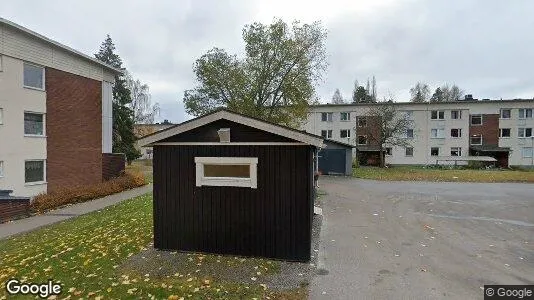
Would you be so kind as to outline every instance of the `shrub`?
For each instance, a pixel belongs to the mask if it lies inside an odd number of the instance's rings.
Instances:
[[[359,166],[359,162],[357,158],[354,158],[352,162],[352,167],[354,168],[358,168]]]
[[[45,211],[60,207],[69,204],[80,203],[99,198],[126,190],[141,186],[146,184],[146,180],[142,173],[128,170],[119,177],[98,184],[81,186],[77,186],[59,189],[49,193],[37,195],[31,205],[32,210],[39,212]]]

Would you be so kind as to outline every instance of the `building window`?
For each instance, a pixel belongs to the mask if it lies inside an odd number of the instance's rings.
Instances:
[[[321,130],[321,136],[324,138],[330,138],[328,139],[332,138],[332,130]]]
[[[534,111],[530,108],[526,109],[519,109],[519,117],[520,119],[531,118],[533,117],[532,111]]]
[[[358,117],[357,120],[358,127],[367,127],[367,118],[365,117]]]
[[[25,135],[36,136],[43,136],[44,134],[44,115],[39,113],[33,113],[25,112],[24,115],[24,133]]]
[[[340,138],[350,138],[350,129],[346,129],[344,130],[340,130]]]
[[[444,111],[431,111],[431,119],[434,120],[443,120],[444,118]]]
[[[26,161],[25,162],[25,183],[40,183],[45,182],[45,161],[43,160],[28,160]]]
[[[452,147],[451,150],[451,156],[462,156],[461,151],[461,147]]]
[[[350,112],[341,112],[340,115],[340,120],[343,121],[350,121]]]
[[[413,156],[414,148],[412,147],[406,147],[405,150],[405,156],[413,157],[411,156]]]
[[[196,171],[196,186],[227,186],[242,187],[257,188],[257,170],[258,158],[254,157],[195,157]]]
[[[460,110],[452,110],[451,113],[451,119],[461,119],[462,113],[462,111]]]
[[[518,128],[518,137],[523,138],[532,137],[532,128]]]
[[[412,129],[407,129],[406,132],[406,138],[413,139],[414,137],[414,130]]]
[[[431,138],[444,138],[444,129],[431,129]]]
[[[510,119],[511,117],[511,109],[501,109],[500,114],[500,118],[505,119]]]
[[[526,147],[522,148],[522,157],[525,158],[532,158],[533,156],[533,148],[531,147]]]
[[[44,90],[45,72],[44,68],[42,67],[27,63],[24,63],[23,68],[24,68],[23,73],[23,86],[29,88],[35,89]]]
[[[3,123],[3,108],[0,108],[0,125],[4,124]]]
[[[413,118],[413,111],[405,111],[405,118],[408,120],[412,120]]]
[[[460,138],[462,135],[462,130],[457,128],[453,128],[452,130],[451,128],[451,137],[456,138]]]
[[[473,145],[482,145],[482,135],[472,135],[470,138],[470,144]]]
[[[439,156],[439,147],[431,147],[430,154],[432,156]]]
[[[392,156],[392,147],[386,147],[385,150],[385,155],[388,156]]]
[[[358,135],[357,140],[358,145],[366,145],[367,143],[367,136],[363,135]]]
[[[482,115],[471,115],[471,125],[482,125]]]
[[[332,119],[333,113],[329,112],[331,113],[323,112],[325,113],[321,113],[321,121],[326,122],[332,122]]]
[[[504,138],[509,138],[511,135],[511,129],[509,128],[501,128],[499,131],[499,137]]]
[[[2,161],[0,161],[0,177],[4,177],[4,162]]]

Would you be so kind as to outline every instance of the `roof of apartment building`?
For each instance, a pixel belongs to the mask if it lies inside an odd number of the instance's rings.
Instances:
[[[534,98],[532,99],[518,99],[496,100],[484,99],[480,100],[478,99],[462,100],[442,102],[387,102],[365,103],[351,103],[333,104],[329,103],[323,104],[315,104],[310,107],[324,107],[347,106],[359,106],[380,105],[384,104],[403,105],[420,105],[422,106],[427,105],[442,104],[446,105],[449,104],[453,105],[464,104],[471,104],[494,103],[519,102],[530,102],[534,103]]]
[[[26,34],[43,41],[52,45],[60,48],[65,51],[73,54],[81,58],[102,66],[103,67],[113,72],[122,73],[123,71],[105,63],[93,57],[87,55],[70,47],[48,38],[40,34],[22,26],[1,17],[0,18],[0,25],[2,24],[23,32]]]

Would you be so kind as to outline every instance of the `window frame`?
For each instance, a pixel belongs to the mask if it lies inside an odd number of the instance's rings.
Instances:
[[[518,114],[518,118],[521,119],[529,119],[533,118],[533,109],[531,108],[520,108]],[[527,111],[530,111],[530,115],[529,117]],[[521,116],[521,112],[523,112],[523,116]]]
[[[511,128],[499,128],[499,138],[511,138]],[[506,130],[504,129],[508,130],[509,134],[508,136],[503,136],[502,134],[503,130]]]
[[[483,136],[480,134],[474,134],[476,135],[471,135],[470,138],[470,145],[483,145]],[[472,142],[473,138],[480,138],[480,143],[474,143]]]
[[[393,148],[391,147],[385,147],[384,150],[384,155],[387,156],[392,156],[393,154],[393,150],[392,152]]]
[[[432,139],[443,139],[445,138],[444,131],[445,133],[444,128],[431,128],[430,137]],[[432,131],[435,130],[436,132],[436,137],[432,136]],[[440,137],[439,132],[442,132],[442,134]]]
[[[351,130],[349,129],[340,129],[340,138],[349,138],[351,137]],[[348,134],[344,137],[342,136],[342,132],[346,132]]]
[[[23,63],[23,78],[22,82],[23,88],[35,90],[40,91],[45,91],[46,84],[45,81],[46,77],[45,74],[46,70],[45,67],[40,65],[25,61]],[[25,83],[25,73],[24,69],[25,65],[27,65],[42,69],[42,87],[40,88],[31,86],[27,86]]]
[[[521,150],[521,154],[522,158],[533,158],[534,154],[534,148],[532,147],[523,147]],[[529,150],[530,151],[530,155],[525,155],[525,150]]]
[[[368,143],[367,135],[357,135],[356,141],[357,145],[367,145]],[[360,143],[360,137],[363,137],[365,139],[365,143]]]
[[[346,122],[350,121],[351,118],[350,115],[352,113],[348,112],[340,112],[340,121],[342,122]],[[345,114],[346,118],[344,119],[343,117]]]
[[[445,120],[445,111],[443,110],[432,110],[431,113],[431,120]],[[434,118],[433,114],[436,113],[436,118]]]
[[[521,127],[519,128],[518,129],[518,138],[522,138],[527,139],[525,138],[530,138],[534,135],[532,135],[533,128],[529,127]],[[527,135],[527,130],[530,130],[530,135]],[[521,136],[521,130],[523,130],[523,134]]]
[[[28,159],[23,161],[25,165],[24,168],[24,185],[27,186],[38,185],[47,183],[47,175],[46,160],[44,159]],[[43,164],[43,180],[39,181],[33,181],[27,182],[26,179],[26,162],[42,162]]]
[[[364,128],[368,127],[367,126],[367,117],[363,116],[359,116],[358,118],[357,116],[357,127]],[[362,124],[363,122],[363,126]]]
[[[450,131],[450,137],[455,139],[463,137],[462,136],[462,129],[460,128],[451,128]],[[457,134],[457,136],[453,136],[453,131],[456,130]]]
[[[331,112],[321,112],[321,121],[324,122],[333,122],[333,113]],[[326,115],[326,120],[323,120],[323,115]]]
[[[462,148],[460,147],[451,147],[451,149],[450,156],[453,157],[461,157],[462,155]],[[453,155],[453,151],[456,151],[453,149],[456,149],[458,155]]]
[[[405,119],[409,120],[413,120],[414,111],[412,110],[406,110],[405,112],[404,110],[405,118]]]
[[[257,189],[257,171],[258,157],[194,157],[196,178],[196,187],[209,186],[243,187]],[[235,177],[208,177],[204,176],[204,164],[215,165],[249,165],[250,169],[250,174],[249,178]]]
[[[405,156],[408,157],[413,157],[414,155],[414,147],[405,147]],[[408,154],[408,149],[411,149],[411,154]]]
[[[408,129],[406,129],[405,137],[408,139],[414,139],[414,129],[410,128]],[[408,134],[408,132],[411,132],[411,135]]]
[[[39,115],[42,117],[42,134],[36,134],[26,133],[26,132],[25,119],[23,129],[25,138],[26,137],[46,137],[46,120],[45,113],[29,111],[24,111],[23,117],[24,116],[25,118],[26,114]]]
[[[482,114],[473,114],[475,115],[470,115],[470,125],[473,126],[479,126],[483,125],[483,118]],[[480,117],[480,124],[473,124],[473,117]]]
[[[501,108],[500,111],[500,119],[511,119],[512,111],[512,109],[506,108]],[[508,117],[504,117],[503,114],[504,111],[507,111],[508,113]]]
[[[321,130],[321,135],[323,138],[330,139],[332,138],[332,130],[328,130],[329,129],[325,130]],[[323,135],[323,131],[324,132],[326,133],[324,137]]]
[[[454,120],[461,120],[462,118],[462,111],[460,110],[451,110],[451,119]],[[453,117],[453,113],[457,113],[457,118]]]
[[[433,157],[439,156],[440,151],[440,147],[431,147],[430,150],[430,156]],[[435,155],[432,154],[434,149],[437,149],[437,154]]]

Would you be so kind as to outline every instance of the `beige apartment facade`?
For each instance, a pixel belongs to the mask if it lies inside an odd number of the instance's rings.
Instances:
[[[499,166],[519,166],[530,167],[534,166],[533,150],[534,146],[533,130],[534,126],[533,112],[534,108],[534,100],[528,99],[504,100],[477,100],[473,99],[442,103],[412,103],[406,102],[394,103],[398,116],[411,119],[413,125],[403,135],[411,147],[403,147],[384,145],[386,151],[385,160],[387,164],[399,165],[467,164],[469,160],[475,160],[479,157],[491,157],[496,159]],[[374,128],[366,128],[366,123],[358,120],[372,118],[369,114],[369,110],[372,106],[384,104],[327,104],[311,106],[306,123],[301,128],[307,131],[331,139],[353,145],[361,163],[375,164],[379,158],[377,151],[379,147],[366,134]],[[374,160],[370,159],[374,154]]]

